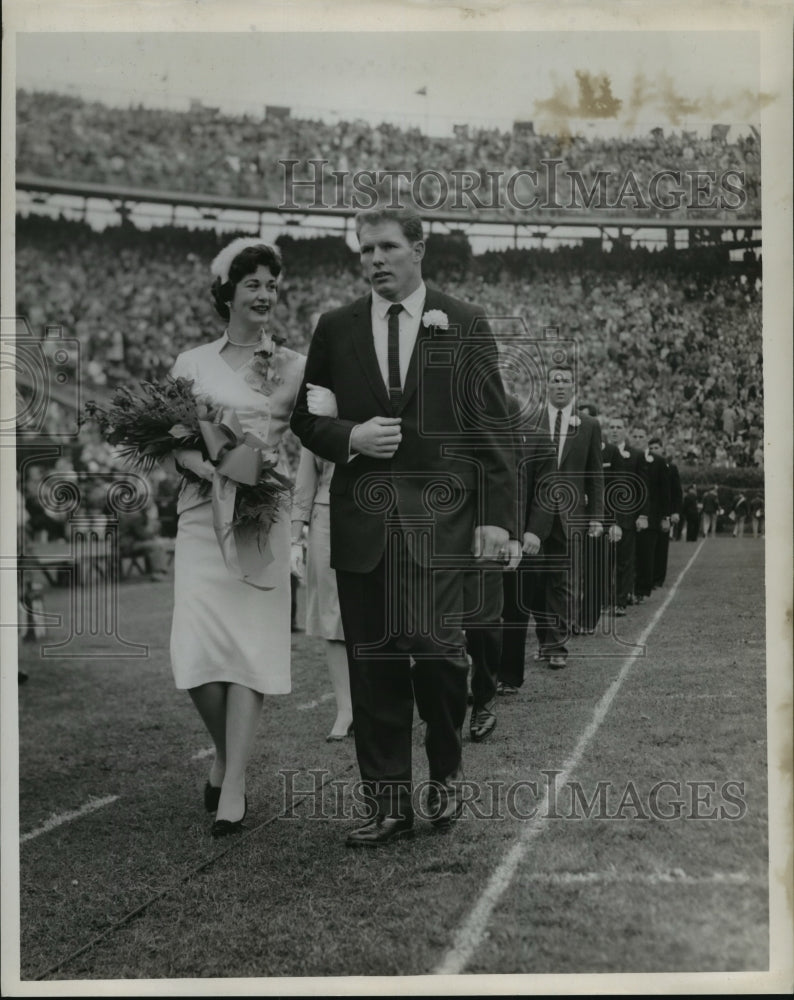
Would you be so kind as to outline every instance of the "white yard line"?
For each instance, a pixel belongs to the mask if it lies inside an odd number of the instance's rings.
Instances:
[[[53,815],[40,826],[20,836],[20,844],[33,839],[64,824],[80,818],[114,802],[120,798],[116,795],[99,798],[91,798],[83,806],[76,810]]]
[[[453,975],[462,973],[484,937],[493,911],[512,881],[532,842],[544,827],[541,820],[548,797],[547,791],[534,819],[528,820],[513,845],[508,849],[476,903],[455,934],[452,945],[434,971],[435,974]],[[661,605],[637,641],[637,650],[624,660],[618,675],[597,704],[590,722],[583,732],[572,754],[556,777],[555,782],[564,785],[580,762],[587,747],[601,726],[616,696],[641,650],[676,594],[683,579],[701,552],[705,540],[701,540],[691,558],[683,569]]]
[[[678,869],[668,871],[636,872],[603,871],[599,872],[542,872],[532,873],[522,876],[522,881],[546,885],[563,886],[582,884],[633,884],[649,886],[657,886],[665,884],[686,886],[703,885],[746,885],[754,883],[766,887],[768,879],[765,875],[754,876],[746,872],[715,872],[704,875],[690,875]]]

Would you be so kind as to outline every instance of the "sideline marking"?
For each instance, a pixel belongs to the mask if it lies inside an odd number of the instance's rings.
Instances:
[[[120,798],[117,794],[101,798],[90,798],[87,803],[77,810],[53,815],[40,826],[29,832],[20,836],[20,844],[35,838],[54,829],[63,824],[79,818],[112,803]]]
[[[453,975],[462,973],[484,937],[492,912],[509,886],[532,841],[543,828],[536,815],[527,824],[507,851],[469,914],[455,933],[451,946],[432,974]],[[627,656],[618,675],[608,688],[596,706],[591,720],[581,736],[572,754],[555,777],[555,792],[557,783],[565,784],[580,761],[586,748],[602,724],[611,705],[635,660],[640,659],[638,651]],[[705,540],[703,539],[682,571],[663,602],[637,640],[637,648],[642,647],[674,597],[684,577],[702,550]],[[548,795],[547,791],[540,806],[547,804]]]
[[[678,868],[667,871],[659,871],[630,873],[613,871],[587,872],[559,872],[533,873],[522,877],[522,881],[557,886],[563,886],[583,884],[632,884],[648,886],[671,885],[691,886],[708,885],[745,885],[756,884],[764,887],[769,883],[764,875],[753,876],[746,872],[715,872],[704,875],[691,875]]]

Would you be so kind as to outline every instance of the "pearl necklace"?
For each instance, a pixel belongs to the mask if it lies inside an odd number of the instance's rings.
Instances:
[[[259,344],[259,340],[249,343],[241,343],[233,340],[229,335],[227,330],[226,334],[227,338],[227,342],[233,346],[246,348],[249,347],[255,347]]]

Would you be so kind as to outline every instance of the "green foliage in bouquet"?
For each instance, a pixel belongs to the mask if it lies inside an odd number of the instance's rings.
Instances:
[[[125,386],[117,390],[109,407],[104,408],[92,401],[85,403],[83,420],[94,420],[106,442],[117,448],[119,457],[131,467],[145,474],[179,449],[196,449],[207,459],[208,453],[199,421],[220,422],[222,410],[193,396],[193,380],[169,376],[162,382],[143,381],[137,393]],[[255,485],[237,483],[233,527],[256,527],[260,540],[265,539],[282,506],[291,499],[292,481],[277,470],[275,461],[264,458],[259,479]],[[198,488],[203,496],[210,496],[211,483],[191,470],[178,466],[183,477]],[[221,464],[222,453],[213,464]]]
[[[168,376],[163,383],[145,381],[140,383],[140,392],[136,394],[127,387],[120,387],[114,394],[110,407],[106,409],[91,401],[85,404],[85,418],[95,421],[104,439],[110,444],[117,447],[119,458],[143,473],[150,472],[158,462],[169,456],[176,449],[202,449],[202,439],[198,421],[201,414],[192,392],[192,380]]]

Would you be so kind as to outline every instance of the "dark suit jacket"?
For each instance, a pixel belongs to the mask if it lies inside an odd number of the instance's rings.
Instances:
[[[399,406],[395,415],[376,359],[371,321],[371,294],[320,317],[310,345],[304,380],[331,389],[337,398],[338,418],[311,416],[306,405],[306,383],[300,391],[290,424],[307,449],[336,464],[330,491],[332,568],[354,572],[369,572],[379,563],[385,548],[387,515],[433,518],[436,555],[469,555],[475,525],[496,525],[515,535],[515,457],[510,447],[505,447],[502,438],[507,422],[505,395],[499,371],[496,344],[482,310],[428,286],[423,312],[439,309],[448,315],[449,330],[420,326]],[[401,416],[402,441],[390,461],[358,455],[349,461],[349,438],[353,426],[376,416]],[[415,551],[415,557],[424,563],[428,557]]]
[[[555,449],[549,430],[547,409],[545,403],[538,419],[528,434],[527,491],[528,501],[525,531],[533,533],[542,541],[549,537],[556,511],[567,535],[571,522],[583,524],[590,520],[602,520],[604,512],[603,500],[604,486],[601,452],[601,435],[598,421],[586,415],[579,415],[580,423],[575,427],[569,427],[563,446],[561,462],[558,470]],[[560,500],[554,503],[555,492]]]
[[[668,462],[670,477],[670,513],[681,515],[683,507],[683,493],[679,471],[676,464],[672,462]]]
[[[717,492],[712,489],[702,495],[703,512],[710,515],[716,514],[719,507],[719,500]]]
[[[699,517],[697,494],[687,492],[684,496],[682,504],[682,512],[685,519],[689,521],[697,521]]]
[[[619,445],[607,442],[602,449],[602,461],[604,473],[605,495],[605,510],[608,520],[626,530],[635,529],[638,516],[648,514],[649,499],[646,481],[640,464],[645,460],[642,452],[633,448],[624,448],[628,453],[627,457],[622,456]]]
[[[648,528],[652,530],[660,530],[662,520],[669,517],[671,512],[670,489],[670,470],[664,459],[651,455],[647,457],[643,455],[641,466],[648,490]]]

